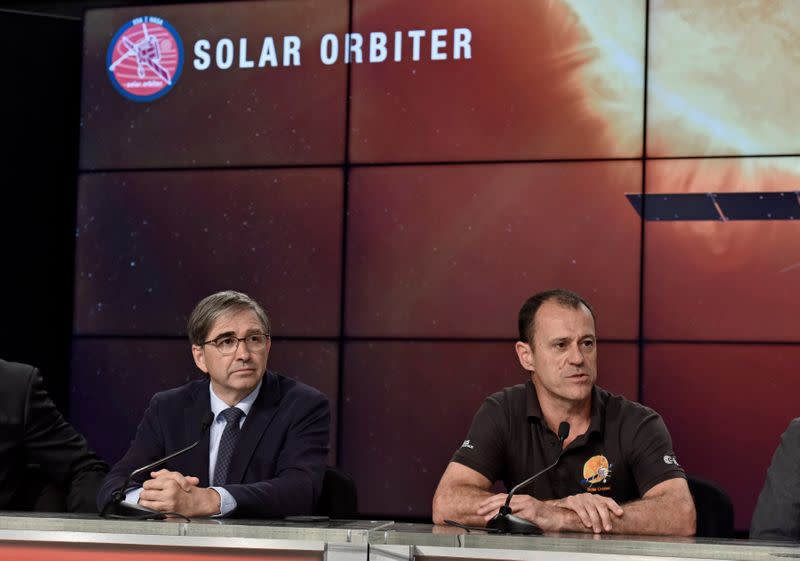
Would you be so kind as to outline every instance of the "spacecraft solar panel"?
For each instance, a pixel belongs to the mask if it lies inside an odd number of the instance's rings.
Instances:
[[[800,220],[800,195],[795,191],[780,192],[691,193],[655,194],[626,194],[627,198],[638,214],[648,221],[696,221],[719,220],[734,221],[773,220]]]
[[[714,201],[710,194],[702,193],[683,193],[679,194],[625,194],[629,201],[640,216],[649,221],[696,221],[721,220],[719,212],[715,206]]]
[[[737,193],[717,193],[715,198],[723,214],[727,220],[791,220],[800,219],[800,203],[796,192],[739,192]]]

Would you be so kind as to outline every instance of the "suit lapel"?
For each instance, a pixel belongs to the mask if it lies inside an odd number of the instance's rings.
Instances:
[[[210,400],[208,392],[208,383],[196,385],[191,405],[185,411],[185,427],[188,444],[200,439],[198,446],[186,453],[185,461],[187,466],[191,466],[192,471],[183,475],[194,475],[200,479],[199,487],[207,487],[209,483],[209,429],[202,433],[202,424],[206,416],[210,411]]]
[[[231,483],[242,483],[246,469],[264,432],[277,412],[281,397],[279,392],[278,379],[276,375],[267,371],[264,376],[262,385],[255,402],[242,427],[229,470],[227,481]]]

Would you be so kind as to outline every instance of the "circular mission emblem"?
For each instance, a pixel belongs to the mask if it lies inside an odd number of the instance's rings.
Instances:
[[[111,41],[107,53],[107,67],[109,78],[117,91],[126,98],[139,102],[153,101],[167,94],[178,80],[181,74],[184,58],[183,46],[179,34],[168,22],[160,18],[151,16],[143,16],[132,20],[120,28]]]
[[[584,465],[583,472],[584,481],[592,485],[594,485],[605,481],[610,476],[611,472],[609,463],[606,457],[602,455],[592,456]]]

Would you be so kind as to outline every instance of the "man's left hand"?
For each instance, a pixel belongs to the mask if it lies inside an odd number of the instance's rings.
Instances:
[[[623,510],[618,503],[611,498],[590,493],[581,493],[552,501],[547,502],[552,505],[570,510],[576,513],[585,527],[595,533],[611,532],[613,528],[613,522],[623,515]]]

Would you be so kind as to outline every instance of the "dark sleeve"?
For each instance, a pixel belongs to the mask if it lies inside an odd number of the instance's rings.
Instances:
[[[475,415],[466,438],[450,460],[459,463],[478,472],[493,483],[502,478],[502,474],[505,467],[505,460],[506,440],[508,436],[507,416],[502,405],[495,395],[486,399]]]
[[[111,498],[113,492],[121,487],[131,472],[166,455],[164,439],[158,417],[160,394],[156,394],[151,400],[137,429],[135,437],[126,453],[112,468],[97,495],[97,508],[101,510]],[[133,482],[130,486],[141,486],[142,479]],[[149,477],[147,473],[140,476],[144,478]]]
[[[631,441],[628,446],[631,470],[635,479],[640,497],[656,485],[664,481],[675,478],[686,478],[685,472],[679,464],[673,449],[671,438],[664,422],[660,415],[648,408],[637,405],[641,409],[638,415],[631,415],[632,426],[631,431]]]
[[[272,518],[298,514],[312,514],[322,486],[329,445],[330,411],[328,399],[318,391],[308,389],[302,394],[302,398],[292,400],[284,406],[290,408],[292,415],[283,446],[278,457],[275,477],[254,483],[228,484],[224,487],[238,503],[232,515],[238,517]]]
[[[768,470],[765,483],[757,502],[750,529],[750,539],[800,539],[800,418],[793,420],[781,437],[781,441],[773,456],[771,464]]]
[[[63,417],[44,389],[42,377],[36,368],[32,368],[29,387],[27,392],[24,428],[24,445],[28,463],[37,465],[46,479],[53,481],[66,492],[66,506],[70,512],[96,512],[94,497],[108,469],[108,465],[90,450],[86,441]]]

